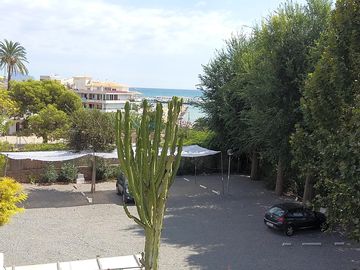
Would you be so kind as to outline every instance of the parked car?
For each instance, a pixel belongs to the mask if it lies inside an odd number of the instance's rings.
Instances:
[[[293,235],[296,230],[312,228],[319,228],[323,231],[328,228],[326,221],[326,216],[322,213],[311,210],[298,203],[281,203],[273,206],[265,213],[264,220],[265,225],[271,228],[281,230],[288,236]]]
[[[118,177],[116,182],[116,186],[117,194],[123,197],[122,198],[122,199],[125,204],[130,202],[134,202],[134,199],[130,193],[128,187],[128,182],[124,174],[121,173]]]

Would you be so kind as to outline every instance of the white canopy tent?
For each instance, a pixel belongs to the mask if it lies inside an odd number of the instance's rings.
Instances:
[[[75,153],[77,152],[65,151],[32,151],[30,152],[0,152],[0,154],[5,155],[7,158],[17,160],[22,160],[26,159],[42,161],[49,162],[66,161],[75,159],[83,157],[89,154],[90,153],[85,152]]]
[[[0,154],[5,155],[8,159],[23,160],[27,159],[48,162],[57,162],[73,160],[87,156],[97,157],[107,159],[118,159],[116,148],[113,152],[89,152],[57,151],[39,151],[17,152],[0,152]],[[181,156],[185,158],[196,158],[218,154],[221,153],[221,166],[222,184],[224,187],[223,173],[223,163],[221,151],[216,151],[204,148],[197,145],[190,145],[188,146],[184,146],[182,151]],[[93,159],[93,181],[95,184],[95,162]],[[196,181],[196,163],[195,161],[195,183]],[[133,149],[135,153],[135,148],[133,148]],[[5,175],[6,173],[6,167],[5,169]]]
[[[21,160],[26,159],[42,161],[51,162],[72,160],[86,156],[94,156],[106,159],[116,159],[118,158],[116,149],[115,151],[109,152],[84,152],[62,151],[39,151],[17,152],[0,152],[0,154],[4,155],[10,159]],[[188,146],[184,146],[182,152],[181,157],[190,157],[194,158],[218,154],[221,151],[216,151],[207,149],[196,145],[192,145]]]

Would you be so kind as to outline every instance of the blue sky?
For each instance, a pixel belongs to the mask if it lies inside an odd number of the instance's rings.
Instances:
[[[199,83],[198,76],[202,71],[201,65],[208,63],[215,51],[223,46],[225,39],[242,30],[249,31],[248,27],[260,22],[262,18],[278,7],[282,0],[182,0],[46,0],[0,0],[0,40],[6,39],[20,42],[27,50],[30,74],[38,79],[40,75],[56,74],[65,78],[75,75],[89,75],[96,79],[120,82],[135,87],[150,87],[192,89]],[[302,4],[305,0],[299,0]]]

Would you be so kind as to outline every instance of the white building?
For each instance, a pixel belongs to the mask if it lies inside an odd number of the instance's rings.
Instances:
[[[130,91],[128,86],[113,82],[103,82],[92,80],[92,78],[88,76],[75,76],[73,78],[61,81],[63,84],[72,89],[79,95],[82,101],[84,108],[97,109],[107,112],[114,112],[118,110],[123,109],[126,102],[131,101],[139,100],[139,92]]]

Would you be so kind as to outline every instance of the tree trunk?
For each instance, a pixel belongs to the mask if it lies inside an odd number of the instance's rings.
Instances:
[[[284,178],[284,173],[283,162],[280,157],[278,162],[277,169],[277,175],[275,191],[276,195],[281,196],[283,192]]]
[[[91,188],[91,192],[94,193],[95,191],[96,175],[96,158],[94,155],[92,162],[92,177]]]
[[[48,139],[47,135],[43,135],[42,137],[43,139],[43,143],[48,143]]]
[[[9,65],[8,67],[8,71],[7,86],[7,90],[11,89],[10,88],[11,73],[11,69]]]
[[[311,202],[313,190],[313,185],[312,178],[310,174],[307,174],[304,189],[303,200],[303,204],[305,204],[305,205]]]
[[[252,152],[251,165],[251,174],[250,176],[251,180],[257,180],[258,174],[258,161],[257,152],[255,151]]]
[[[161,234],[163,224],[163,220],[165,209],[165,201],[162,205],[162,203],[158,206],[158,210],[156,211],[157,215],[154,219],[154,223],[152,227],[149,228],[145,228],[145,270],[158,270],[158,266],[159,254]]]

